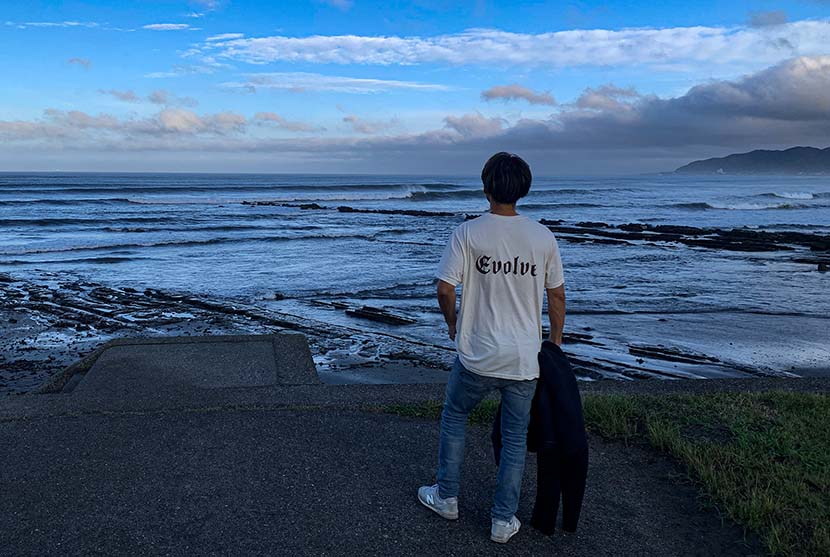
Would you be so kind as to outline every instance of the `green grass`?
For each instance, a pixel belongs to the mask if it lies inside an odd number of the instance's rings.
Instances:
[[[584,395],[585,420],[588,430],[603,437],[628,443],[647,443],[677,459],[724,515],[759,535],[772,555],[830,555],[830,395],[808,393],[767,392],[763,393],[726,393],[655,396],[588,393]],[[405,416],[438,419],[441,404],[433,403],[385,407],[385,411]],[[471,415],[470,422],[490,425],[497,406],[495,401],[485,401]]]

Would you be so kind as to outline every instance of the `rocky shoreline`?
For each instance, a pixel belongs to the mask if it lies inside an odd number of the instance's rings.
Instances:
[[[303,317],[271,311],[235,300],[216,300],[205,296],[152,289],[137,290],[129,287],[114,288],[84,280],[71,280],[59,273],[50,273],[37,280],[26,280],[0,273],[0,395],[30,392],[56,373],[89,354],[106,341],[114,338],[129,337],[247,334],[267,334],[279,331],[297,331],[307,336],[319,367],[335,372],[372,361],[374,365],[395,364],[423,368],[446,369],[450,357],[448,348],[406,339],[394,333],[371,332],[319,322]],[[381,320],[407,319],[380,308],[347,306],[349,310]]]
[[[289,330],[307,335],[319,370],[337,382],[407,382],[417,380],[440,380],[453,359],[453,347],[415,339],[406,327],[441,326],[437,308],[423,309],[420,315],[410,315],[396,307],[377,306],[343,295],[306,297],[294,300],[278,293],[259,301],[217,298],[193,293],[103,285],[56,272],[25,279],[0,273],[0,395],[33,391],[50,377],[115,337],[260,334]],[[728,350],[717,357],[682,346],[664,345],[664,336],[644,334],[652,340],[634,342],[605,334],[616,328],[636,325],[642,333],[656,328],[659,323],[608,324],[609,316],[600,321],[573,318],[564,341],[578,376],[583,380],[718,377],[749,377],[788,375],[782,370],[730,359]],[[561,242],[667,246],[682,245],[703,249],[742,252],[782,252],[791,262],[814,266],[819,271],[830,269],[830,236],[803,232],[726,229],[635,223],[613,225],[603,222],[568,222],[542,219],[541,223],[550,228]],[[377,209],[259,201],[245,205],[279,205],[307,210],[419,217],[477,217],[473,215],[417,210]],[[312,306],[322,310],[319,321],[306,315]],[[283,312],[280,301],[297,302]],[[431,376],[424,376],[422,370],[436,370]]]
[[[540,221],[556,233],[557,237],[572,242],[589,242],[625,245],[636,241],[649,243],[653,245],[671,243],[683,244],[688,246],[719,250],[752,252],[794,251],[801,248],[822,254],[830,261],[830,236],[826,235],[796,232],[771,232],[746,228],[734,229],[702,228],[687,226],[665,225],[654,225],[639,223],[612,225],[601,222],[579,222],[570,226],[566,225],[561,221],[544,220]]]
[[[672,225],[656,225],[641,223],[612,224],[586,221],[569,224],[562,220],[541,219],[540,222],[556,233],[559,239],[575,243],[595,243],[615,245],[630,245],[634,243],[644,243],[650,245],[678,244],[707,249],[746,252],[809,251],[806,255],[794,258],[793,262],[816,266],[818,271],[827,271],[830,267],[830,235],[788,231],[775,232],[746,228],[734,228],[730,229]],[[329,207],[313,203],[302,204],[273,201],[243,201],[242,205],[257,206],[277,206],[319,211],[337,211],[343,213],[355,213],[412,216],[417,217],[453,217],[462,215],[450,212],[400,209],[371,209],[346,206]],[[476,218],[480,215],[463,214],[467,220]]]
[[[0,274],[0,396],[34,391],[53,376],[113,338],[165,336],[267,334],[282,331],[297,331],[307,336],[319,371],[331,382],[375,382],[398,383],[442,380],[454,357],[453,347],[406,338],[406,328],[418,320],[384,308],[315,299],[301,301],[334,312],[341,312],[354,320],[355,326],[338,325],[234,300],[220,300],[193,294],[150,289],[114,288],[83,280],[70,280],[58,273],[27,281]],[[620,342],[591,327],[576,327],[576,316],[563,340],[577,375],[582,380],[679,378],[787,376],[791,374],[761,366],[751,366],[663,343]],[[358,327],[363,320],[388,326],[383,330]]]

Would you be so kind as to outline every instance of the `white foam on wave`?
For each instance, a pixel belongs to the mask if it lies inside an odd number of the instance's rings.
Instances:
[[[757,203],[720,203],[712,202],[707,204],[713,209],[730,210],[764,210],[787,209],[799,209],[808,208],[808,206],[800,204],[784,203],[775,203],[771,204]]]
[[[808,192],[773,192],[771,196],[785,199],[802,200],[810,200],[815,198],[815,194]]]
[[[304,194],[293,191],[266,197],[204,198],[192,197],[134,198],[128,198],[128,203],[143,205],[211,205],[240,203],[244,201],[253,202],[257,201],[296,202],[379,201],[398,199],[409,199],[416,195],[428,192],[428,188],[422,185],[403,185],[388,191],[376,191],[370,190],[351,192],[336,191],[331,193],[321,192],[317,190]]]

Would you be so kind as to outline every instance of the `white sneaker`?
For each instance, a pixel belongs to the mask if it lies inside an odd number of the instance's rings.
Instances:
[[[498,543],[506,543],[519,531],[521,524],[518,518],[514,515],[509,521],[505,521],[493,518],[492,520],[491,533],[491,540]]]
[[[458,497],[453,497],[442,499],[439,495],[438,484],[430,486],[423,486],[418,489],[418,499],[423,505],[432,510],[442,517],[449,520],[454,520],[458,518]]]

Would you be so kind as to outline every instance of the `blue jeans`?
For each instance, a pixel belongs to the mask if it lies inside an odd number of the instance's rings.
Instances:
[[[526,451],[526,440],[532,400],[535,392],[536,380],[522,381],[487,377],[468,371],[457,358],[448,381],[440,426],[439,461],[437,480],[440,498],[458,497],[461,469],[464,456],[465,433],[468,414],[487,394],[495,390],[500,390],[502,403],[501,429],[503,444],[497,480],[497,485],[491,517],[502,520],[510,520],[518,508]]]

